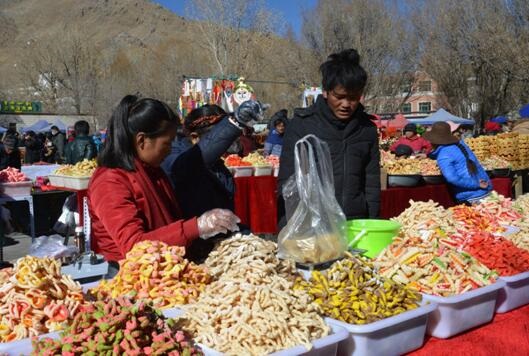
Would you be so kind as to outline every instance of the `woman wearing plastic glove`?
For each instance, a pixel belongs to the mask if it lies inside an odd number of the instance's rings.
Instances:
[[[234,210],[234,197],[235,187],[233,176],[225,166],[221,158],[231,145],[241,134],[243,129],[262,119],[263,113],[262,105],[254,101],[249,101],[241,104],[235,114],[229,115],[218,105],[206,105],[195,109],[188,114],[184,121],[184,136],[173,141],[170,154],[163,162],[162,167],[169,176],[184,218],[189,218],[200,215],[208,210],[219,208]],[[188,250],[187,257],[197,262],[205,259],[214,246],[214,241],[197,241],[193,242]]]
[[[102,254],[114,269],[118,267],[117,261],[122,260],[135,243],[145,240],[158,240],[173,245],[187,246],[194,240],[198,238],[206,239],[217,234],[237,230],[238,219],[231,211],[219,209],[208,211],[199,216],[183,220],[181,211],[176,201],[169,181],[160,166],[165,157],[169,154],[172,142],[176,134],[178,118],[166,104],[156,100],[147,98],[141,99],[130,95],[123,98],[113,113],[108,126],[108,136],[106,144],[98,159],[98,168],[92,178],[88,189],[89,209],[92,222],[92,249]]]

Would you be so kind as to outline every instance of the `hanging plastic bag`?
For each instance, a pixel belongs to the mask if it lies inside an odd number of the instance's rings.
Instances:
[[[342,257],[347,247],[344,228],[346,219],[335,197],[332,164],[329,148],[326,144],[313,135],[307,135],[296,143],[294,151],[295,157],[295,173],[286,183],[283,190],[288,221],[286,226],[281,230],[278,236],[279,256],[286,259],[291,259],[299,263],[308,263],[313,264],[325,262]]]

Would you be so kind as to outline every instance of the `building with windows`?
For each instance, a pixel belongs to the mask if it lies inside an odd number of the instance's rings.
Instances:
[[[447,108],[448,104],[445,96],[439,90],[436,82],[425,72],[416,72],[415,75],[414,81],[408,91],[405,100],[401,106],[400,112],[408,118],[417,118],[424,117],[441,108]]]
[[[450,109],[447,100],[443,93],[439,91],[437,84],[426,72],[418,71],[414,73],[411,83],[401,86],[400,94],[390,97],[382,97],[376,99],[376,107],[388,107],[397,108],[396,112],[376,113],[384,117],[393,116],[394,114],[401,113],[407,118],[422,118],[427,116],[441,108]],[[367,107],[375,106],[374,103],[366,102]]]

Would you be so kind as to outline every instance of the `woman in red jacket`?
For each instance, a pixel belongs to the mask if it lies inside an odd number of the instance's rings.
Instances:
[[[206,239],[217,234],[237,230],[238,219],[231,211],[219,209],[210,210],[199,217],[186,220],[181,219],[182,214],[177,204],[169,181],[160,166],[165,157],[169,154],[172,142],[176,135],[178,118],[166,104],[157,100],[146,98],[141,99],[131,95],[124,97],[110,118],[107,141],[98,159],[98,167],[91,180],[88,190],[89,210],[92,221],[92,249],[104,255],[114,268],[136,242],[147,240],[159,240],[172,245],[188,246],[190,242],[199,237]]]

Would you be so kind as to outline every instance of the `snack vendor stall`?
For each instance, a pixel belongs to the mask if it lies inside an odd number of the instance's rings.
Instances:
[[[525,300],[515,310],[500,314],[500,306],[512,297],[507,281],[518,278],[516,289],[528,290],[529,280],[517,277],[529,274],[529,224],[526,220],[529,209],[529,195],[513,201],[497,194],[476,206],[462,206],[446,209],[432,202],[414,202],[396,220],[402,227],[397,238],[379,255],[371,260],[348,254],[323,270],[301,275],[292,261],[277,258],[278,244],[250,235],[237,234],[221,242],[209,256],[204,266],[191,263],[184,258],[184,248],[169,246],[161,242],[144,241],[136,245],[120,263],[122,268],[114,279],[82,287],[59,273],[57,262],[29,257],[19,260],[14,269],[0,271],[0,281],[7,284],[0,291],[0,299],[5,306],[21,299],[16,296],[29,298],[23,325],[15,329],[22,317],[14,308],[0,308],[0,351],[11,355],[26,354],[63,349],[69,343],[78,350],[112,350],[117,344],[123,353],[135,345],[155,351],[171,342],[171,350],[188,348],[189,354],[203,352],[207,355],[243,353],[264,354],[281,350],[294,354],[304,354],[309,350],[318,355],[352,354],[383,355],[403,354],[416,350],[413,355],[462,353],[497,354],[514,348],[524,354],[529,350],[526,329],[529,324],[529,293],[521,293]],[[479,321],[470,331],[459,330],[445,340],[435,337],[434,325],[455,323],[459,325],[466,320]],[[467,301],[455,307],[459,316],[443,312],[443,304],[455,299]],[[36,273],[60,289],[46,288],[31,276]],[[27,336],[40,335],[40,340],[32,345]],[[143,335],[154,332],[161,335],[147,340]],[[87,301],[82,293],[87,291],[96,302]],[[150,323],[142,322],[155,316],[157,329]],[[504,251],[492,259],[492,251]],[[92,325],[88,333],[83,323]],[[107,337],[119,340],[115,345]]]
[[[68,344],[79,352],[144,350],[146,354],[162,350],[211,355],[224,354],[267,354],[280,351],[286,354],[345,355],[392,355],[413,352],[417,354],[447,354],[447,350],[482,352],[516,346],[523,353],[529,345],[523,335],[529,319],[529,194],[514,200],[495,193],[475,206],[457,205],[447,199],[440,205],[430,199],[444,200],[443,195],[450,196],[444,184],[427,184],[417,187],[394,187],[383,191],[382,197],[401,209],[392,216],[396,235],[380,252],[364,257],[359,249],[343,253],[335,239],[345,239],[352,248],[359,235],[350,225],[343,236],[321,236],[319,243],[307,243],[317,237],[288,239],[284,233],[277,243],[251,235],[236,234],[220,241],[202,266],[186,260],[184,247],[171,246],[159,241],[143,241],[136,244],[119,263],[121,268],[115,278],[80,287],[56,261],[27,257],[18,261],[14,269],[0,272],[0,302],[8,308],[0,308],[0,351],[12,355],[62,350]],[[276,179],[273,175],[274,158],[268,161],[254,154],[245,160],[230,157],[225,160],[234,173],[237,187],[236,208],[253,230],[276,228]],[[401,188],[404,194],[426,188],[430,189],[428,201],[408,201],[400,208],[394,195]],[[321,260],[322,241],[332,241],[332,260]],[[511,189],[510,178],[493,178],[496,190]],[[483,336],[492,344],[485,349],[474,341]],[[377,238],[366,226],[364,233],[368,239]],[[513,336],[507,339],[492,337],[493,333]],[[38,336],[41,340],[31,345],[30,336]],[[155,325],[145,322],[155,319]]]

